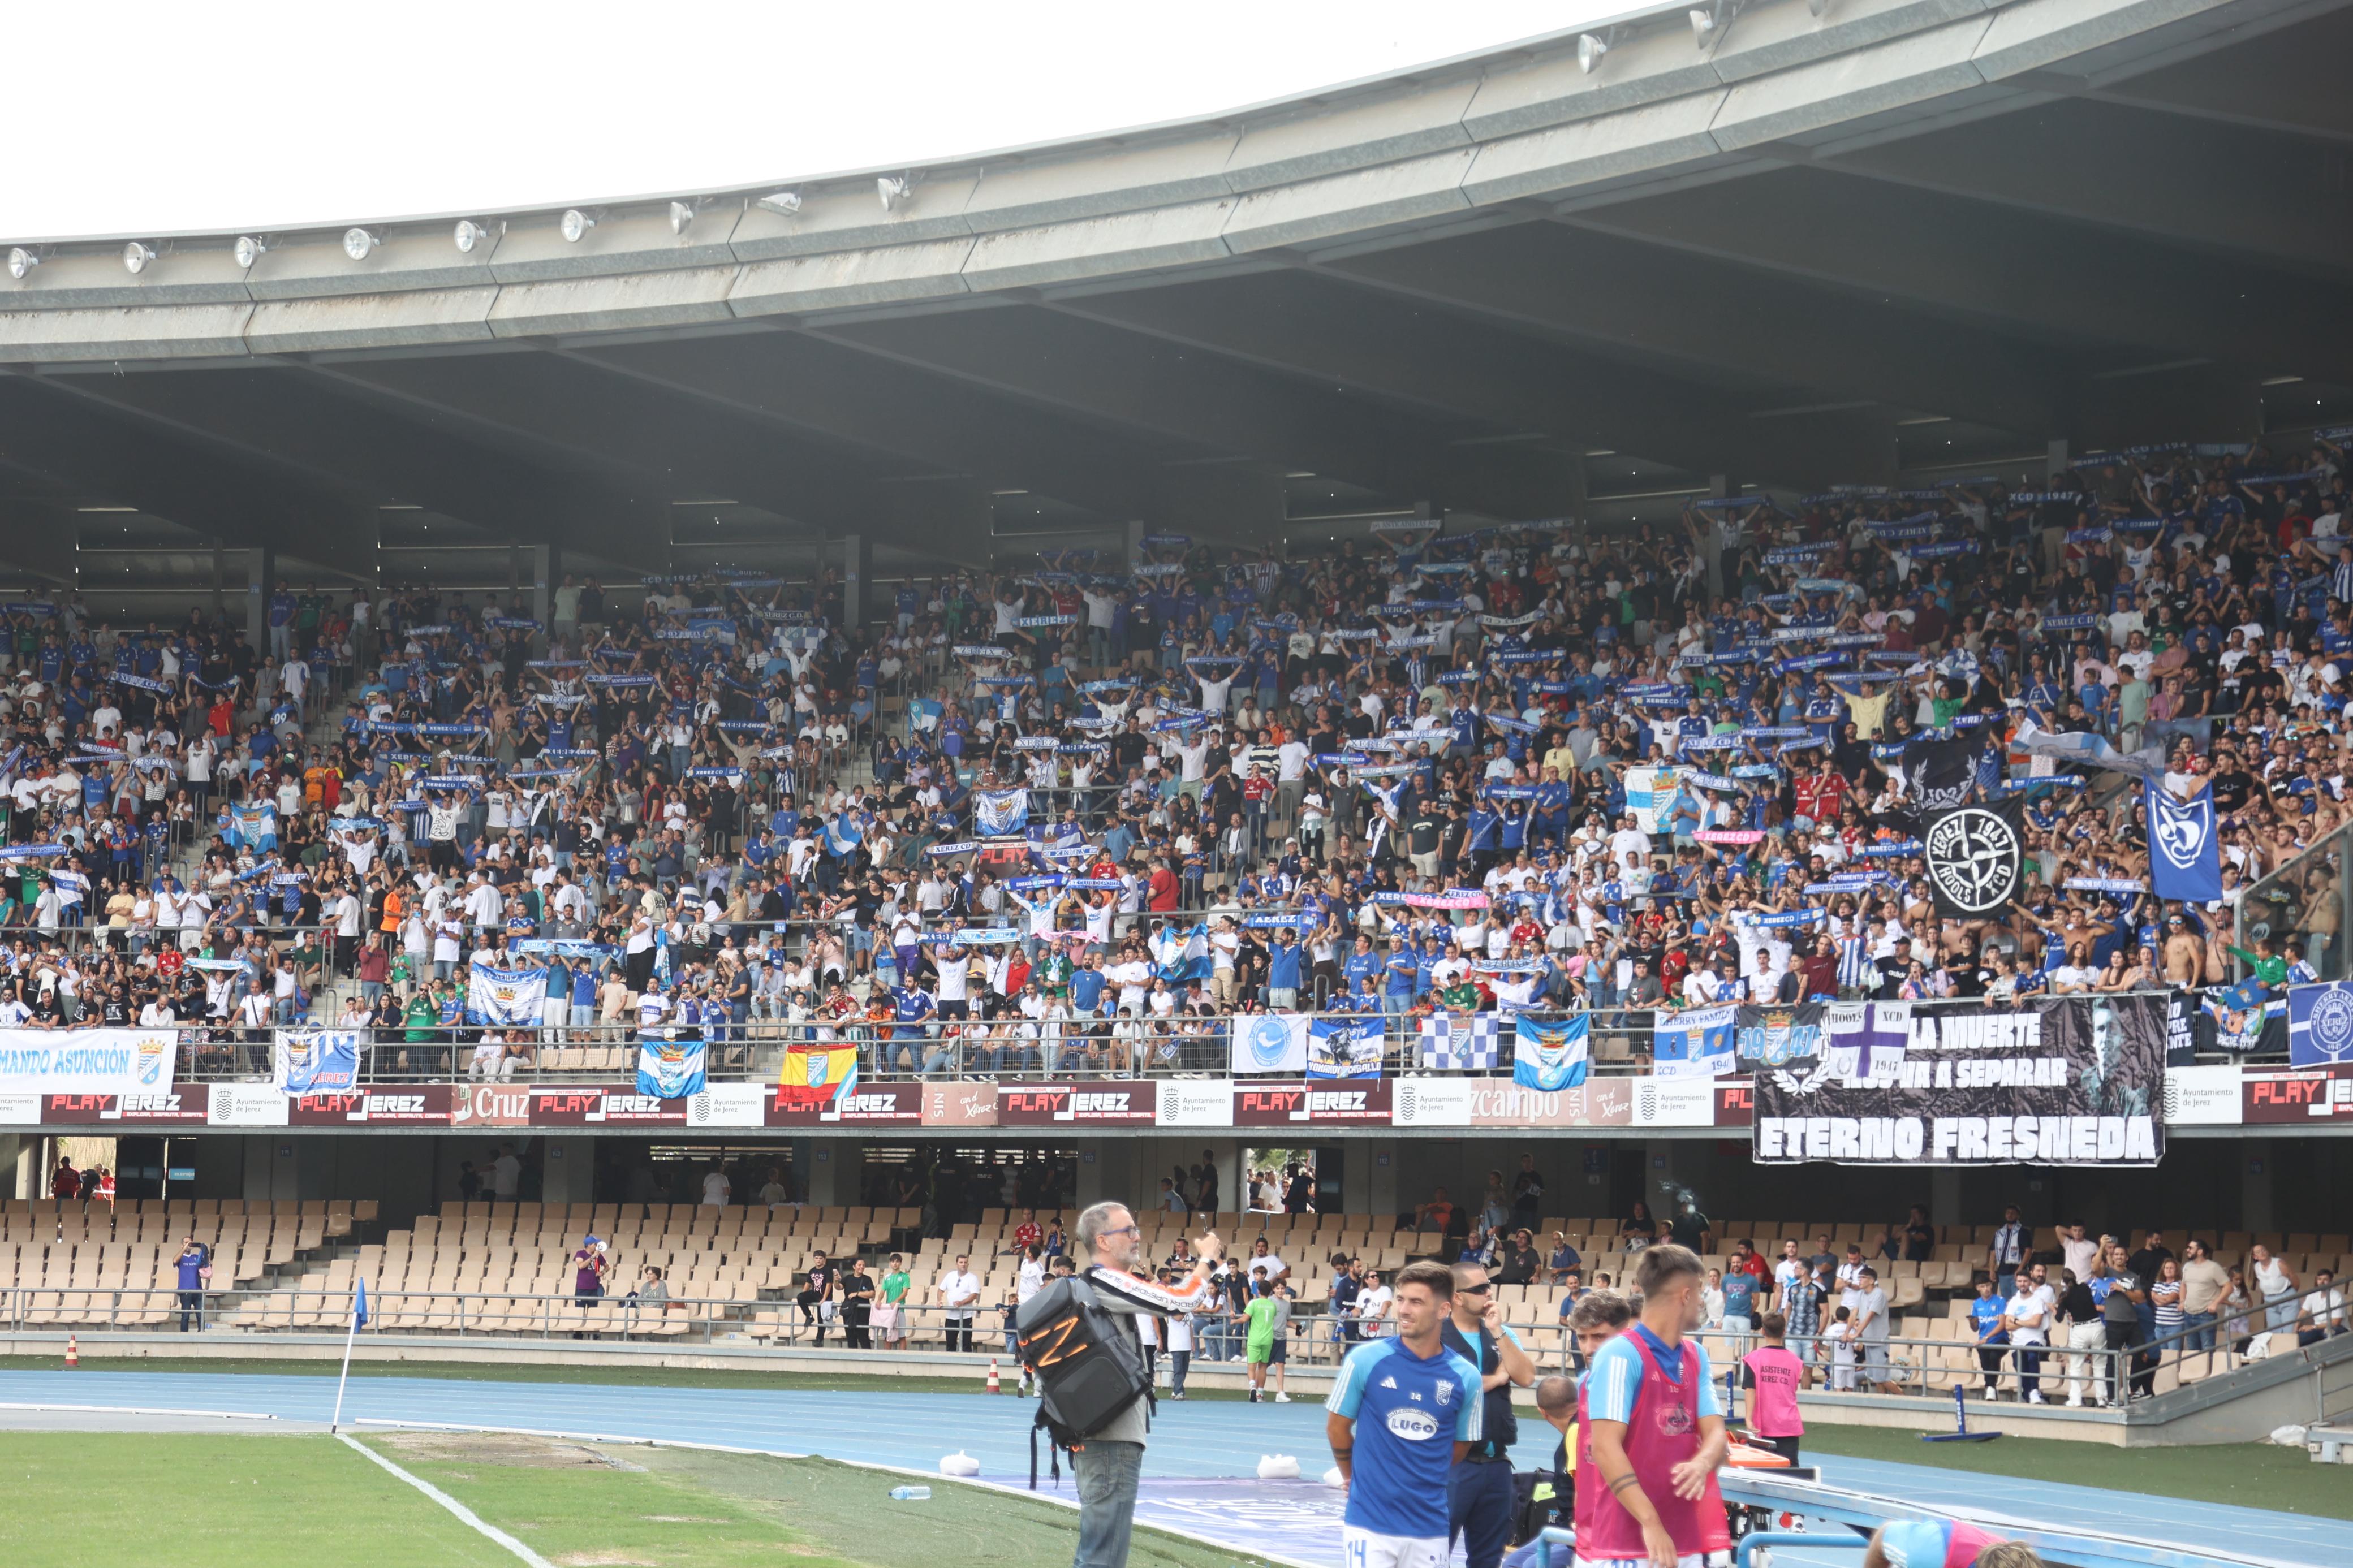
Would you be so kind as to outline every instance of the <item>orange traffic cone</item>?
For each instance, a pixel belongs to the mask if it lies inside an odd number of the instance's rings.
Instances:
[[[1001,1394],[1001,1388],[997,1357],[992,1357],[988,1366],[985,1389],[986,1394]]]
[[[78,1336],[69,1334],[69,1344],[66,1353],[65,1365],[68,1370],[78,1369],[79,1363],[78,1345]]]

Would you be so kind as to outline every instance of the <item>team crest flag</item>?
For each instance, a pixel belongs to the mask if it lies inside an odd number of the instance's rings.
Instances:
[[[640,1043],[636,1092],[640,1096],[668,1100],[685,1099],[705,1092],[706,1046],[702,1039],[646,1039]]]
[[[789,1045],[782,1063],[776,1102],[781,1107],[818,1108],[833,1103],[839,1097],[854,1091],[858,1074],[858,1051],[855,1045],[828,1042],[796,1042]]]
[[[1500,1064],[1500,1018],[1494,1013],[1454,1014],[1440,1012],[1419,1021],[1419,1063],[1426,1070],[1445,1071],[1491,1072]]]
[[[1519,1086],[1550,1093],[1584,1085],[1589,1067],[1589,1015],[1580,1014],[1557,1023],[1540,1023],[1523,1016],[1515,1021],[1514,1082]]]
[[[478,955],[470,965],[465,1013],[468,1023],[480,1026],[538,1027],[542,1024],[548,983],[547,971],[543,968],[509,969],[491,964]]]
[[[2353,1060],[2353,983],[2337,982],[2291,987],[2288,994],[2288,1039],[2291,1065],[2297,1068],[2326,1067]]]
[[[1721,1076],[1735,1071],[1735,1040],[1738,1006],[1730,1005],[1661,1016],[1653,1030],[1653,1072],[1658,1076]]]
[[[973,829],[981,836],[1000,837],[1022,833],[1027,826],[1029,815],[1029,792],[1025,787],[1003,790],[974,792],[973,798]]]
[[[2150,849],[2151,888],[2158,898],[2207,903],[2222,898],[2219,846],[2214,802],[2211,793],[2202,793],[2194,802],[2179,803],[2156,780],[2144,783],[2144,797]]]

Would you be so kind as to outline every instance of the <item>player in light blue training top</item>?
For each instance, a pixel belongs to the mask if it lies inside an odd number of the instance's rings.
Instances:
[[[1396,1275],[1392,1306],[1398,1334],[1364,1344],[1348,1353],[1327,1402],[1327,1437],[1349,1493],[1344,1519],[1343,1561],[1346,1568],[1442,1568],[1448,1551],[1450,1471],[1482,1435],[1482,1381],[1478,1369],[1442,1343],[1442,1327],[1454,1294],[1451,1270],[1439,1263],[1410,1264]]]

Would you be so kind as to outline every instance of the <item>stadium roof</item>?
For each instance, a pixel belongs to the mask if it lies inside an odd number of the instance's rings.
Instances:
[[[1793,489],[2042,462],[2047,445],[2243,439],[2339,416],[2353,386],[2353,206],[2347,195],[2353,21],[2342,0],[1723,0],[1653,8],[1588,28],[1209,119],[903,168],[518,212],[369,221],[315,231],[26,241],[0,282],[0,531],[17,570],[86,586],[111,529],[127,575],[189,585],[212,549],[261,546],[348,579],[454,571],[455,552],[551,544],[583,571],[764,559],[853,534],[905,565],[1012,559],[1050,542],[1104,542],[1137,521],[1239,543],[1420,508],[1502,518],[1656,516],[1713,483]]]

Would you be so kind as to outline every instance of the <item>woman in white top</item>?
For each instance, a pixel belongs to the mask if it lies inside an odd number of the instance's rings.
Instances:
[[[2274,1331],[2292,1328],[2295,1322],[2300,1288],[2296,1276],[2265,1247],[2258,1243],[2250,1248],[2249,1279],[2255,1300],[2263,1305],[2265,1326]]]

